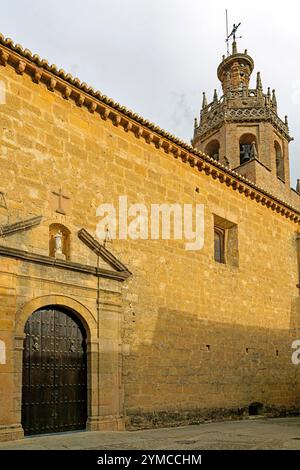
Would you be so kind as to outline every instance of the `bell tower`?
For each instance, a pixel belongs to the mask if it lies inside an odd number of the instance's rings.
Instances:
[[[238,53],[237,45],[234,33],[231,54],[224,55],[217,69],[217,76],[221,83],[222,96],[218,97],[216,89],[214,90],[213,99],[209,104],[204,92],[200,116],[200,122],[195,118],[194,135],[191,143],[195,148],[202,151],[275,195],[294,200],[299,204],[298,192],[291,196],[290,181],[289,156],[289,143],[292,139],[289,134],[287,117],[283,120],[277,115],[277,102],[275,90],[271,91],[269,87],[264,94],[260,72],[257,73],[255,88],[250,88],[250,81],[254,66],[254,62],[246,50]]]

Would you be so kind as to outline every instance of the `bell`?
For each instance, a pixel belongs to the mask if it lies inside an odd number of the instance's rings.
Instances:
[[[241,146],[241,150],[240,155],[241,163],[243,163],[248,162],[251,158],[251,154],[252,146],[247,144],[245,144]]]

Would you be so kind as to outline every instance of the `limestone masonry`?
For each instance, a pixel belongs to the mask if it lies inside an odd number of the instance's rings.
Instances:
[[[191,146],[162,130],[29,51],[0,36],[0,436],[0,440],[18,439],[24,435],[79,427],[73,419],[79,408],[89,430],[116,430],[195,423],[208,419],[248,415],[256,412],[276,415],[300,412],[300,367],[291,363],[292,342],[300,338],[299,270],[300,264],[300,186],[290,189],[288,121],[277,116],[276,92],[264,91],[259,73],[255,89],[250,89],[250,77],[255,64],[247,52],[239,53],[234,41],[232,54],[223,58],[217,72],[223,88],[223,96],[208,104],[204,94],[200,120],[196,122]],[[96,236],[99,204],[112,203],[117,207],[120,195],[127,195],[129,204],[204,204],[204,247],[197,251],[186,251],[183,240],[118,239],[105,243]]]

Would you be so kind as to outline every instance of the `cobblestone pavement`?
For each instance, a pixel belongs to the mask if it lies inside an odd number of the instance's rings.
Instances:
[[[164,428],[147,430],[119,432],[78,432],[47,435],[36,437],[28,437],[22,440],[0,443],[0,451],[13,449],[20,450],[59,450],[124,450],[128,449],[149,450],[202,450],[227,449],[231,450],[250,449],[265,449],[300,450],[300,416],[291,418],[260,418],[238,421],[211,423],[172,428]]]

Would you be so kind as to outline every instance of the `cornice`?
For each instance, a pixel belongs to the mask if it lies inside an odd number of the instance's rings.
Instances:
[[[156,148],[161,149],[175,158],[179,158],[197,170],[223,183],[249,198],[271,209],[281,215],[300,225],[300,211],[259,187],[249,180],[203,153],[198,151],[191,146],[130,110],[90,87],[85,83],[81,83],[79,79],[49,63],[27,49],[23,49],[19,44],[15,45],[11,39],[5,39],[0,33],[0,65],[4,67],[8,65],[13,67],[19,75],[28,74],[35,83],[47,86],[49,92],[58,92],[65,100],[72,100],[80,107],[84,106],[92,113],[98,113],[103,120],[110,119],[116,127],[120,126],[127,132],[133,132],[136,138],[143,138],[149,144],[155,145]]]
[[[213,132],[225,123],[236,123],[267,122],[271,123],[276,130],[290,143],[293,139],[289,134],[287,125],[281,120],[271,107],[265,106],[251,106],[243,107],[239,106],[233,107],[226,106],[224,99],[220,103],[216,104],[212,103],[202,110],[200,124],[195,130],[194,138],[199,136],[201,140],[208,137]]]
[[[29,230],[37,226],[41,223],[42,217],[43,216],[37,216],[35,217],[21,221],[15,223],[2,226],[0,226],[0,238],[15,234],[24,231]]]
[[[254,62],[252,58],[252,57],[247,54],[239,52],[236,53],[231,55],[225,58],[222,61],[219,65],[217,71],[217,75],[220,81],[221,81],[223,72],[230,67],[231,67],[234,62],[239,61],[247,62],[250,68],[250,72],[251,74],[254,68]]]
[[[119,281],[123,281],[127,279],[131,274],[127,271],[113,271],[72,262],[53,258],[46,256],[0,245],[0,256],[11,258],[42,265],[46,266],[51,267],[73,271],[84,274],[92,275],[101,278],[105,278],[114,280]]]

